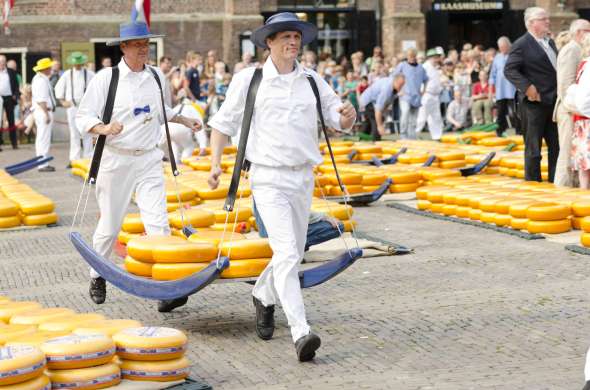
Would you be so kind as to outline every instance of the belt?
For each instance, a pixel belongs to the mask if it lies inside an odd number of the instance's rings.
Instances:
[[[156,147],[154,147],[150,149],[129,149],[121,148],[110,145],[106,145],[107,148],[112,152],[117,154],[133,156],[140,156],[150,152],[156,149]]]

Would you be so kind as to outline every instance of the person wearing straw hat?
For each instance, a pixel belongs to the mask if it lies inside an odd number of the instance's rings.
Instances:
[[[94,72],[89,70],[84,67],[88,61],[88,57],[82,52],[74,51],[67,57],[67,63],[72,66],[70,70],[63,73],[59,79],[55,87],[55,93],[62,106],[67,109],[67,117],[70,133],[69,168],[71,168],[71,162],[78,159],[85,158],[90,158],[92,155],[92,135],[88,133],[81,133],[76,126],[75,119],[79,104],[86,90],[89,83],[94,76]]]
[[[36,66],[32,68],[36,73],[32,80],[32,107],[35,123],[37,130],[35,144],[36,156],[48,157],[50,148],[53,122],[53,113],[56,107],[56,99],[49,78],[54,61],[50,58],[43,58],[38,60]],[[52,172],[56,169],[46,163],[39,166],[39,172]]]
[[[298,274],[306,243],[306,234],[314,184],[313,166],[324,162],[319,151],[316,100],[307,77],[312,76],[318,87],[322,110],[327,126],[340,130],[352,128],[357,115],[350,102],[343,103],[329,85],[314,71],[303,67],[296,59],[301,49],[317,37],[316,25],[298,20],[294,13],[284,12],[271,16],[264,25],[253,32],[251,39],[257,47],[270,50],[270,54],[262,68],[262,77],[257,95],[245,157],[251,164],[250,177],[254,200],[268,233],[273,258],[259,277],[253,290],[253,298],[256,311],[256,333],[262,340],[272,339],[274,328],[274,306],[280,302],[288,320],[298,359],[304,361],[312,360],[321,343],[320,338],[311,331],[306,316]],[[246,68],[235,75],[227,90],[225,102],[209,123],[211,129],[212,167],[209,178],[210,188],[216,188],[219,184],[221,155],[229,137],[236,136],[243,120],[247,90],[256,68]]]
[[[93,237],[93,246],[96,252],[107,259],[110,255],[132,196],[134,194],[147,235],[170,235],[168,220],[165,185],[162,164],[163,152],[158,146],[160,138],[160,125],[164,123],[164,111],[170,122],[179,123],[195,131],[202,129],[200,121],[175,114],[169,106],[162,106],[161,92],[155,77],[157,76],[163,86],[166,79],[159,69],[148,65],[149,55],[149,38],[164,36],[151,33],[146,23],[133,18],[130,22],[120,25],[120,36],[106,43],[110,46],[119,45],[124,56],[117,66],[118,76],[116,93],[110,124],[103,124],[102,118],[113,73],[115,68],[105,68],[92,79],[80,103],[76,117],[76,124],[81,133],[107,136],[96,184],[96,197],[100,212],[98,224]],[[106,281],[91,269],[90,297],[97,304],[103,304],[106,298]],[[172,301],[160,303],[166,305],[177,304]]]
[[[422,96],[420,108],[418,112],[416,134],[420,133],[427,122],[429,131],[433,140],[438,140],[442,137],[443,123],[440,107],[440,95],[442,91],[442,86],[440,78],[440,64],[444,51],[439,47],[435,48],[429,49],[426,54],[427,59],[423,66],[428,78],[428,80]]]

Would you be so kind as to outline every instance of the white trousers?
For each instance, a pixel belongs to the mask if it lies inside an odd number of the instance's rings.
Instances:
[[[280,303],[286,315],[294,342],[311,332],[307,322],[299,278],[299,265],[303,258],[314,183],[314,178],[311,165],[305,165],[298,168],[260,166],[253,164],[251,168],[251,186],[256,206],[268,233],[270,245],[273,251],[272,260],[259,277],[252,294],[266,306]]]
[[[559,143],[560,148],[556,168],[554,182],[555,186],[574,187],[574,174],[571,168],[571,157],[572,139],[574,124],[572,116],[563,106],[562,104],[559,104],[557,111],[557,119]]]
[[[440,97],[429,94],[424,94],[422,98],[422,105],[419,110],[417,122],[416,133],[420,133],[426,123],[428,123],[428,127],[432,140],[439,140],[442,135],[443,123],[440,108]]]
[[[71,161],[83,158],[88,158],[92,157],[93,150],[92,141],[92,135],[89,133],[81,134],[76,125],[75,118],[78,108],[74,106],[68,108],[66,112],[70,134],[70,141],[69,160]]]
[[[400,139],[416,139],[416,130],[419,107],[412,107],[408,101],[399,99],[400,113]]]
[[[50,118],[50,122],[46,124],[46,117],[43,111],[39,107],[33,111],[36,128],[36,135],[35,144],[36,156],[48,157],[51,144],[51,137],[52,133],[53,121],[54,121],[52,112],[48,112]],[[38,168],[42,168],[48,166],[47,163],[39,166]]]
[[[96,252],[106,258],[110,256],[133,193],[135,193],[135,199],[140,211],[141,218],[147,235],[170,235],[170,231],[166,203],[166,196],[162,164],[163,152],[157,148],[141,156],[131,156],[114,153],[105,147],[97,179],[96,190],[96,197],[100,212],[98,224],[93,237],[93,246]],[[92,269],[90,277],[95,278],[100,276]]]

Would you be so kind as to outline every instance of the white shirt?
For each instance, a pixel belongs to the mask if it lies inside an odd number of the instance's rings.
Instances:
[[[586,62],[580,71],[582,72],[578,83],[571,84],[566,93],[566,102],[574,103],[575,107],[580,114],[586,117],[590,117],[590,72],[588,66],[588,62]],[[571,99],[568,95],[571,95]]]
[[[105,144],[124,149],[140,149],[147,150],[153,148],[158,144],[160,136],[160,125],[164,123],[161,101],[160,91],[153,75],[147,67],[141,72],[133,72],[122,59],[118,66],[119,70],[119,78],[111,122],[117,121],[123,125],[123,130],[119,135],[107,136]],[[102,118],[112,74],[112,68],[106,68],[102,71],[98,72],[91,81],[80,103],[76,117],[76,124],[81,131],[87,132],[97,124],[102,124]],[[133,114],[136,108],[143,108],[149,105],[149,113],[141,112],[137,115]],[[165,106],[168,119],[174,118],[174,113],[170,107]],[[164,77],[159,69],[154,68],[159,76],[161,82],[164,83]]]
[[[340,99],[329,85],[312,70],[305,69],[297,62],[294,73],[280,76],[270,56],[263,67],[263,75],[258,91],[246,151],[246,158],[253,163],[268,166],[297,166],[307,164],[319,164],[323,162],[318,146],[318,117],[316,107],[316,100],[306,75],[311,74],[317,83],[321,101],[323,115],[327,126],[340,130],[340,114],[336,111],[342,104]],[[235,136],[241,129],[247,93],[255,68],[249,67],[234,75],[227,91],[225,100],[219,110],[207,124],[213,128],[230,137]]]
[[[53,90],[49,78],[44,74],[39,72],[32,78],[32,97],[33,109],[39,106],[38,103],[45,102],[49,111],[52,111],[56,106],[55,102],[55,98],[53,94]]]
[[[7,69],[2,70],[4,71],[0,71],[0,96],[12,96],[12,92],[11,88],[9,75]]]
[[[539,39],[535,38],[536,39],[538,43],[545,52],[552,65],[556,70],[557,66],[557,55],[553,50],[549,44],[549,39],[547,38],[543,38]]]
[[[95,74],[91,71],[86,69],[75,70],[77,69],[73,68],[64,72],[55,86],[55,94],[57,99],[65,100],[73,103],[78,106],[89,83]],[[74,76],[73,79],[73,91],[72,88],[72,71]],[[86,80],[84,74],[86,71]]]
[[[431,63],[431,61],[426,61],[423,66],[425,70],[428,77],[428,81],[426,85],[425,92],[432,95],[438,96],[442,90],[442,86],[440,78],[440,70]]]

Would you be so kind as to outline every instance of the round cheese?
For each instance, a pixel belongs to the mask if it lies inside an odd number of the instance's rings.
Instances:
[[[51,390],[52,388],[51,383],[49,379],[45,374],[40,376],[20,383],[4,386],[0,386],[0,390]]]
[[[39,331],[52,331],[50,332],[66,331],[70,332],[79,327],[83,325],[97,321],[103,320],[106,318],[102,315],[97,313],[87,313],[85,314],[77,314],[71,315],[64,317],[55,318],[44,322],[38,326]]]
[[[48,368],[53,369],[67,369],[91,367],[105,364],[111,361],[115,353],[115,345],[113,341],[110,337],[100,334],[92,335],[69,335],[51,339],[41,345],[41,349],[46,355]]]
[[[48,370],[47,373],[52,383],[53,389],[66,389],[89,390],[108,388],[119,384],[121,380],[121,372],[119,368],[116,364],[109,363],[99,366],[78,369],[60,370]]]
[[[39,303],[30,301],[25,301],[23,302],[8,302],[10,303],[0,305],[0,321],[7,323],[14,315],[42,308]]]
[[[38,348],[30,346],[12,346],[0,348],[0,385],[3,386],[23,382],[42,375],[45,365],[45,357],[42,351]]]
[[[142,361],[122,360],[121,366],[121,374],[123,379],[139,381],[158,381],[163,382],[174,381],[186,378],[189,374],[189,370],[190,362],[184,357],[172,360],[152,362],[153,361]]]
[[[9,341],[24,335],[29,335],[35,333],[37,327],[33,325],[5,325],[0,327],[0,345],[2,345]]]
[[[176,329],[163,327],[142,327],[126,329],[112,336],[117,348],[117,355],[122,359],[126,359],[140,361],[156,361],[176,359],[184,355],[187,345],[187,336],[181,331]]]
[[[10,320],[10,324],[23,324],[38,325],[46,321],[54,319],[73,315],[75,312],[69,309],[65,308],[47,308],[43,309],[40,309],[29,311],[14,315]]]
[[[37,332],[23,335],[13,338],[4,345],[6,346],[29,345],[40,348],[43,343],[54,338],[64,336],[70,333],[66,331],[58,331],[54,332],[50,331]]]
[[[111,319],[109,320],[105,320],[93,322],[76,328],[73,333],[78,335],[101,334],[111,336],[116,333],[127,328],[140,327],[142,326],[141,323],[135,320],[125,319]]]

